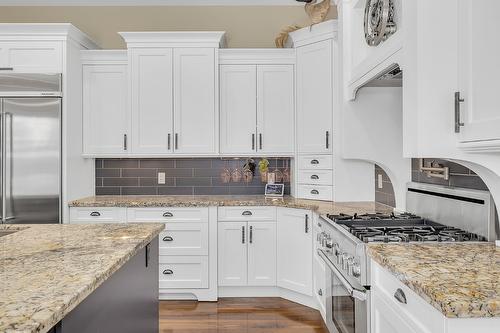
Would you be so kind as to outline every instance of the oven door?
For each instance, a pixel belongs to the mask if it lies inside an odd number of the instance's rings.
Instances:
[[[327,305],[327,327],[331,333],[365,333],[369,332],[369,301],[370,295],[369,291],[359,284],[357,281],[344,277],[337,265],[333,260],[331,256],[326,254],[323,250],[319,249],[318,253],[326,264],[329,270],[327,274],[327,296],[328,300]]]

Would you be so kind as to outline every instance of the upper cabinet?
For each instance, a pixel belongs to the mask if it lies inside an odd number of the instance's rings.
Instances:
[[[500,46],[493,41],[498,40],[498,31],[500,31],[500,22],[496,14],[500,9],[499,1],[477,0],[459,0],[458,5],[458,42],[459,46],[458,59],[458,90],[456,96],[457,109],[456,126],[460,134],[459,139],[462,147],[471,150],[486,150],[491,149],[500,150],[500,114],[497,97],[498,89],[498,84],[497,80],[500,75],[500,67],[498,63],[498,55],[500,51]]]
[[[128,71],[126,51],[82,51],[82,58],[83,92],[82,96],[83,116],[83,151],[84,155],[102,154],[116,156],[126,155],[128,151],[129,120],[128,85]]]
[[[297,145],[298,153],[332,153],[332,145],[333,107],[333,41],[329,39],[318,42],[298,47],[297,48],[296,82],[297,88]]]
[[[220,81],[220,150],[222,154],[244,154],[249,155],[257,153],[264,155],[293,155],[294,151],[294,54],[293,50],[221,50]]]
[[[172,152],[173,142],[173,50],[169,48],[142,48],[129,50],[130,69],[131,119],[131,152],[139,154],[164,154]]]

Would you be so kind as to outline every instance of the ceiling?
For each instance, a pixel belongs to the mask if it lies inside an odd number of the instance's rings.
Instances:
[[[297,2],[294,0],[0,0],[0,6],[77,6],[110,6],[114,5],[125,6],[166,6],[170,5],[175,6],[231,6],[277,6],[281,5],[286,6],[303,6],[304,2]]]

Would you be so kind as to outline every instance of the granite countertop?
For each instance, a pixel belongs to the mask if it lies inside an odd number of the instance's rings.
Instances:
[[[321,214],[331,213],[336,214],[342,213],[349,214],[359,213],[392,212],[393,208],[385,205],[373,202],[333,202],[299,199],[290,196],[286,196],[282,198],[267,198],[263,195],[242,195],[226,196],[222,195],[190,196],[128,196],[95,196],[73,201],[69,203],[69,207],[189,207],[198,206],[202,207],[215,206],[275,206],[313,210]]]
[[[491,243],[441,243],[439,244],[368,244],[368,253],[375,261],[390,271],[401,281],[447,317],[454,318],[500,317],[500,248]]]
[[[11,230],[16,232],[0,238],[0,332],[47,332],[66,315],[164,229],[164,224],[154,224],[142,223],[138,224],[61,225],[0,225],[0,231]]]

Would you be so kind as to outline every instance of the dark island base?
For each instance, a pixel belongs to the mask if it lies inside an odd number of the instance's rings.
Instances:
[[[147,246],[142,249],[113,275],[100,286],[53,328],[48,333],[142,333],[157,333],[159,329],[158,298],[158,236]]]

